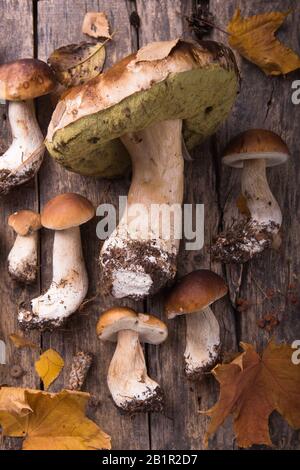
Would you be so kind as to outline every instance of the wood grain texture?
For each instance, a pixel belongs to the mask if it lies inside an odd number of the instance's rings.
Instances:
[[[237,56],[243,79],[242,89],[231,115],[216,135],[192,153],[193,162],[185,162],[185,203],[205,205],[205,245],[201,251],[186,251],[182,242],[178,266],[178,277],[198,268],[210,268],[224,277],[230,288],[230,296],[218,302],[212,307],[221,325],[223,351],[237,351],[239,341],[253,342],[261,351],[271,335],[257,326],[257,322],[268,310],[278,315],[280,322],[274,333],[276,339],[290,341],[300,337],[299,306],[297,296],[300,285],[299,229],[300,211],[298,193],[300,175],[299,146],[297,141],[300,128],[300,108],[291,103],[291,82],[299,76],[297,72],[286,77],[268,78],[256,67]],[[100,242],[96,237],[96,219],[82,228],[83,247],[90,280],[88,298],[97,297],[69,320],[65,327],[51,333],[31,333],[27,335],[45,350],[51,346],[62,355],[66,364],[63,373],[49,391],[58,391],[66,385],[73,355],[80,350],[93,352],[95,359],[84,388],[96,398],[89,410],[89,415],[113,437],[113,449],[202,449],[208,419],[198,412],[214,405],[218,395],[218,386],[210,375],[201,383],[188,382],[183,373],[183,354],[185,346],[185,318],[168,321],[169,337],[165,344],[146,347],[146,357],[150,376],[160,383],[166,394],[166,407],[163,414],[140,415],[133,418],[120,415],[113,404],[106,383],[107,370],[115,346],[99,343],[95,333],[95,326],[101,312],[112,305],[123,304],[158,315],[165,320],[163,313],[164,292],[139,304],[129,301],[118,302],[101,294],[98,265]],[[191,37],[185,19],[197,2],[189,0],[40,0],[0,0],[0,62],[36,55],[44,61],[56,47],[88,39],[81,34],[82,19],[87,11],[105,11],[116,35],[107,48],[106,68],[123,56],[153,40],[171,39],[180,36]],[[236,199],[240,192],[238,171],[221,167],[221,157],[224,146],[234,134],[251,127],[263,127],[279,133],[287,142],[292,153],[291,161],[285,166],[269,170],[268,175],[271,187],[284,212],[283,244],[279,252],[268,252],[244,266],[225,266],[211,261],[210,248],[214,236],[237,216]],[[130,178],[111,181],[84,178],[66,171],[47,156],[36,181],[14,192],[0,201],[0,266],[3,272],[0,287],[1,312],[0,337],[8,343],[8,365],[0,368],[0,383],[39,388],[40,383],[33,369],[37,354],[29,350],[16,351],[8,341],[8,334],[17,332],[16,315],[18,301],[30,298],[47,289],[51,281],[53,232],[43,229],[41,237],[41,255],[40,284],[26,290],[10,280],[6,272],[6,258],[15,236],[6,226],[7,216],[13,211],[24,208],[38,209],[59,192],[73,191],[85,195],[97,206],[102,202],[118,204],[118,196],[127,194]],[[225,27],[238,5],[246,15],[272,10],[286,10],[295,6],[294,0],[226,0],[210,0],[210,7],[218,24]],[[278,415],[271,418],[272,441],[280,448],[300,448],[299,433],[293,432]],[[280,35],[285,42],[300,52],[298,11],[289,17]],[[228,449],[237,448],[229,419],[209,443],[211,449]],[[38,118],[45,133],[52,113],[51,100],[46,97],[37,101]],[[0,153],[6,148],[10,138],[6,107],[0,104]],[[20,364],[26,373],[21,379],[13,380],[8,373],[14,363]],[[242,314],[237,311],[236,300],[240,297],[250,300],[251,306]],[[138,31],[130,25],[129,16],[136,9],[142,23]],[[15,440],[5,439],[3,447],[18,449],[21,443]],[[269,288],[280,291],[271,300],[264,297]],[[214,31],[214,39],[226,42],[226,36]],[[292,283],[296,288],[287,292]]]
[[[291,89],[292,81],[299,77],[299,72],[276,78],[267,77],[254,65],[237,56],[242,77],[242,87],[231,116],[213,140],[213,146],[218,159],[219,189],[219,196],[223,227],[230,225],[237,216],[236,200],[240,192],[240,171],[224,167],[220,164],[222,151],[228,140],[238,133],[249,128],[262,128],[271,130],[279,134],[288,144],[292,157],[287,164],[268,170],[268,179],[272,190],[283,212],[282,245],[279,251],[266,251],[260,256],[242,267],[232,265],[226,267],[226,279],[230,287],[231,299],[235,309],[237,297],[248,299],[252,306],[242,313],[236,312],[237,340],[255,344],[259,351],[263,349],[271,337],[289,342],[300,337],[299,305],[298,301],[299,287],[299,248],[300,244],[299,217],[299,200],[298,193],[300,174],[299,145],[300,107],[292,104],[291,97]],[[210,6],[218,24],[226,26],[237,7],[241,8],[242,14],[248,16],[269,11],[286,11],[295,8],[295,1],[279,0],[270,2],[266,0],[254,0],[250,2],[243,0],[232,0],[224,5],[222,0],[210,0]],[[271,419],[271,439],[278,448],[299,448],[299,433],[292,431],[284,420],[275,414]],[[287,19],[278,37],[289,46],[300,52],[299,37],[299,11],[295,10]],[[257,323],[268,311],[279,317],[280,324],[272,333],[258,327]],[[227,39],[222,33],[215,31],[214,38],[223,42]],[[268,300],[265,295],[269,288],[279,292]],[[289,291],[289,287],[296,287]]]
[[[12,386],[25,386],[34,388],[39,386],[39,380],[34,371],[33,365],[38,353],[30,351],[18,350],[13,346],[9,339],[10,333],[19,333],[16,317],[18,304],[28,295],[33,296],[39,292],[38,283],[30,288],[22,286],[11,279],[7,270],[7,256],[14,242],[15,234],[7,225],[7,217],[15,211],[22,209],[38,210],[38,194],[36,181],[32,181],[21,188],[0,199],[0,225],[1,229],[0,256],[1,281],[0,286],[0,314],[1,318],[0,325],[0,338],[7,344],[7,366],[0,365],[0,383]],[[24,57],[33,57],[33,37],[32,2],[28,0],[22,2],[7,0],[1,0],[0,31],[0,63]],[[0,103],[0,155],[7,149],[11,141],[10,128],[7,116],[7,106]],[[17,379],[12,378],[10,374],[11,367],[16,364],[25,372],[23,376]],[[3,448],[17,447],[19,443],[5,438]],[[28,333],[27,336],[39,345],[40,337],[38,333]]]

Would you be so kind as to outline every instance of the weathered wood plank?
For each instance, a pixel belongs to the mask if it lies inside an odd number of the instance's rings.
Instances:
[[[184,318],[168,321],[169,335],[167,342],[158,347],[149,347],[148,359],[150,372],[162,386],[166,395],[166,406],[164,415],[151,414],[151,441],[153,449],[201,449],[207,422],[207,419],[199,414],[199,409],[205,409],[211,406],[216,396],[216,389],[210,376],[202,384],[188,382],[183,371],[184,364],[183,355],[185,344],[185,322]],[[178,276],[181,276],[195,269],[204,268],[210,268],[220,273],[222,269],[217,265],[212,265],[209,253],[210,240],[218,225],[219,215],[215,172],[213,159],[208,145],[204,145],[193,154],[194,162],[185,162],[185,195],[184,202],[192,204],[205,203],[205,239],[208,245],[200,252],[188,251],[182,246],[179,262]],[[152,2],[137,0],[137,10],[141,19],[141,26],[139,38],[140,47],[153,40],[165,40],[183,36],[190,36],[185,18],[192,10],[192,2],[188,1],[184,2],[178,1]],[[235,346],[235,330],[233,318],[227,301],[220,301],[214,309],[222,326],[224,347],[232,350]],[[163,307],[164,293],[147,302],[147,308],[151,311],[159,314],[163,317]],[[232,437],[227,427],[219,436],[214,445],[223,448],[232,446]]]
[[[107,370],[115,346],[107,344],[100,344],[95,333],[97,319],[103,310],[116,302],[111,299],[105,299],[100,296],[97,300],[87,306],[85,310],[73,316],[64,329],[43,335],[43,348],[52,347],[62,354],[67,364],[64,372],[52,389],[57,390],[66,385],[68,370],[73,354],[81,349],[91,351],[96,357],[85,388],[92,392],[100,402],[100,406],[91,409],[91,414],[113,438],[113,448],[118,449],[145,449],[149,447],[148,416],[125,417],[121,416],[114,406],[109,394],[106,383]],[[89,39],[81,34],[82,22],[86,11],[106,11],[112,28],[116,33],[113,42],[107,46],[107,67],[120,58],[130,53],[135,42],[129,22],[130,6],[124,1],[69,0],[62,2],[58,0],[43,0],[38,3],[38,53],[40,58],[46,59],[53,50],[60,46]],[[81,177],[65,170],[48,158],[41,172],[41,206],[58,193],[69,191],[79,192],[90,199],[96,207],[102,202],[118,204],[117,195],[127,194],[129,181],[122,180],[110,182]],[[85,258],[89,274],[90,286],[88,297],[93,297],[99,288],[98,283],[98,267],[97,262],[100,244],[96,236],[96,221],[82,228],[82,235]],[[42,258],[44,262],[42,273],[42,289],[47,288],[51,279],[52,232],[45,232],[42,242]],[[51,112],[50,106],[44,104],[40,110],[46,128]]]
[[[283,242],[279,251],[267,251],[241,268],[233,265],[226,267],[227,281],[230,286],[233,304],[238,296],[250,301],[251,307],[242,313],[236,312],[237,330],[238,341],[251,342],[260,350],[265,347],[268,340],[273,336],[277,339],[290,342],[300,337],[300,322],[298,316],[298,299],[290,300],[299,294],[298,278],[300,265],[299,252],[299,201],[296,195],[299,187],[300,171],[298,136],[300,131],[300,107],[294,106],[291,100],[291,85],[293,80],[300,75],[296,73],[276,78],[266,77],[256,66],[238,57],[242,78],[241,92],[231,115],[226,124],[213,140],[219,164],[223,148],[231,137],[248,128],[264,128],[279,133],[288,145],[293,156],[287,165],[268,170],[268,177],[271,188],[283,211],[284,218],[282,234]],[[225,28],[237,7],[241,8],[242,14],[248,16],[272,10],[286,11],[295,8],[295,2],[287,0],[278,0],[270,2],[266,0],[254,0],[250,2],[245,0],[225,2],[218,0],[210,0],[211,10],[215,16],[217,23]],[[240,191],[240,171],[219,166],[220,184],[218,189],[223,215],[223,227],[228,226],[237,215],[236,201]],[[297,436],[278,415],[271,418],[271,433],[274,444],[280,448],[300,448]],[[299,52],[299,32],[297,19],[299,14],[295,11],[287,19],[280,35],[281,39],[288,45]],[[280,325],[271,333],[258,327],[257,321],[270,311],[280,319]],[[270,301],[263,295],[269,289],[279,290],[281,294],[276,294]],[[213,37],[224,42],[227,38],[216,30]],[[296,289],[287,296],[289,284],[295,284]]]
[[[39,290],[38,283],[30,288],[22,286],[11,280],[7,270],[7,257],[16,236],[7,224],[7,217],[15,211],[26,208],[38,211],[37,183],[33,181],[28,184],[0,199],[0,215],[1,237],[0,263],[1,275],[0,294],[1,306],[0,315],[0,339],[4,340],[7,346],[7,366],[0,365],[0,384],[6,384],[12,386],[25,386],[34,388],[39,386],[39,380],[34,371],[33,365],[38,353],[27,350],[17,350],[8,339],[9,334],[18,332],[17,317],[17,307],[19,302],[28,295],[34,296]],[[31,0],[25,0],[21,3],[16,0],[0,0],[0,63],[26,57],[33,57],[33,28],[32,5]],[[11,138],[6,105],[0,103],[0,153],[2,154],[10,144]],[[24,370],[24,375],[17,379],[12,378],[10,374],[11,367],[16,364]],[[26,335],[39,345],[40,336],[37,332]],[[4,448],[10,448],[15,445],[13,440],[5,439]]]

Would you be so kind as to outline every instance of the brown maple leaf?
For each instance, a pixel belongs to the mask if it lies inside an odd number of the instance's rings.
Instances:
[[[229,41],[230,46],[238,51],[241,55],[261,68],[266,75],[275,75],[286,74],[300,68],[300,57],[292,50],[284,45],[276,38],[275,33],[282,24],[290,12],[270,12],[245,18],[242,17],[239,9],[237,9],[232,19],[228,25],[227,29],[230,34]]]
[[[218,402],[209,410],[204,413],[211,417],[206,437],[206,445],[209,437],[213,434],[229,415],[233,415],[234,421],[234,430],[238,445],[245,448],[258,444],[272,445],[269,433],[269,416],[275,410],[283,416],[292,428],[300,429],[300,366],[292,363],[293,348],[286,344],[277,345],[271,341],[260,357],[251,344],[241,343],[244,352],[229,364],[217,365],[212,372],[220,384],[220,394]]]

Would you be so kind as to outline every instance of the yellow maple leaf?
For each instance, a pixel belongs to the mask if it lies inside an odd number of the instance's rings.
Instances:
[[[25,416],[32,411],[25,398],[25,394],[24,389],[19,388],[1,387],[0,390],[0,413],[3,411],[7,412],[14,416]]]
[[[292,50],[284,45],[276,38],[275,33],[282,24],[287,16],[291,12],[270,12],[245,18],[242,17],[239,9],[237,9],[232,19],[228,25],[227,29],[230,34],[229,41],[230,46],[237,50],[241,55],[261,68],[266,75],[275,75],[286,74],[300,68],[300,57]]]
[[[217,365],[212,372],[220,384],[220,394],[218,402],[209,410],[204,413],[211,417],[206,437],[206,444],[209,437],[213,434],[229,415],[233,415],[234,421],[234,430],[239,446],[246,448],[256,444],[272,445],[270,438],[268,422],[270,414],[275,410],[283,416],[292,428],[300,429],[300,366],[293,364],[292,359],[293,350],[288,344],[281,344],[277,345],[271,341],[260,357],[251,344],[241,343],[244,352],[229,364]]]
[[[111,449],[111,441],[110,436],[103,432],[97,424],[85,416],[85,410],[90,395],[87,393],[64,390],[58,393],[50,393],[37,390],[8,388],[5,391],[13,396],[18,396],[23,394],[27,408],[30,412],[25,415],[12,415],[9,410],[0,410],[0,423],[2,430],[4,436],[13,437],[24,437],[23,450],[88,450]]]
[[[42,354],[39,359],[35,364],[35,368],[39,376],[42,380],[46,391],[50,385],[54,382],[59,375],[61,371],[64,366],[64,362],[61,356],[53,349],[49,349]]]
[[[11,340],[15,347],[19,349],[29,347],[27,348],[36,349],[39,347],[37,345],[26,338],[18,334],[17,334],[14,333],[9,335],[9,339]]]

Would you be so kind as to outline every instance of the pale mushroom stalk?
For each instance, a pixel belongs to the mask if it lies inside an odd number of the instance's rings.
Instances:
[[[160,285],[159,273],[164,272],[164,278],[172,279],[176,272],[176,258],[179,246],[179,240],[176,236],[175,230],[181,227],[181,212],[174,213],[181,207],[183,196],[183,184],[182,129],[182,120],[170,120],[155,124],[141,131],[128,134],[122,137],[122,141],[131,155],[133,171],[133,177],[128,196],[128,203],[123,216],[118,226],[103,246],[100,257],[104,272],[111,272],[112,278],[112,292],[115,297],[119,298],[129,295],[137,298],[146,296],[152,289],[152,284]],[[121,267],[116,265],[112,253],[117,247],[122,248],[124,259]],[[164,207],[170,208],[170,213],[175,214],[166,221],[153,206]],[[139,217],[139,224],[133,224],[131,218],[136,215],[137,210]],[[143,266],[146,260],[150,273],[145,273]],[[177,227],[173,224],[176,216]]]
[[[158,401],[159,409],[161,408],[160,401],[162,398],[162,393],[158,384],[148,376],[143,350],[139,340],[139,333],[129,330],[118,331],[117,346],[108,371],[108,386],[116,405],[125,411],[129,411],[133,410],[136,412],[140,408],[145,412],[149,406],[153,412],[154,411],[152,404]]]
[[[40,129],[35,115],[34,104],[32,100],[15,102],[12,101],[9,103],[8,114],[12,135],[12,144],[4,154],[0,158],[0,172],[14,172],[30,158],[32,159],[31,164],[34,167],[33,172],[37,171],[41,163],[45,148],[43,135]],[[24,166],[24,171],[28,171],[27,170]]]
[[[51,284],[47,292],[31,301],[31,311],[27,312],[21,310],[19,314],[19,320],[21,324],[31,320],[31,322],[40,324],[58,326],[72,313],[78,309],[85,297],[88,289],[88,279],[82,252],[80,231],[80,227],[73,227],[68,229],[55,232],[53,248],[53,276]]]
[[[22,282],[28,283],[33,282],[36,278],[38,258],[38,233],[35,231],[24,236],[18,234],[15,241],[13,246],[8,256],[8,270],[10,274],[13,278]]]
[[[253,223],[256,223],[262,227],[266,227],[269,232],[277,233],[282,223],[282,215],[281,210],[275,198],[270,189],[266,174],[266,162],[264,158],[256,159],[245,160],[242,172],[241,181],[242,193],[246,200],[248,209],[249,209]]]
[[[215,316],[210,307],[206,307],[201,312],[186,316],[186,346],[184,354],[185,362],[185,372],[187,376],[192,379],[200,376],[211,369],[218,359],[221,341],[220,338],[220,329],[219,324]]]

